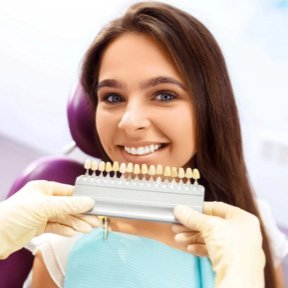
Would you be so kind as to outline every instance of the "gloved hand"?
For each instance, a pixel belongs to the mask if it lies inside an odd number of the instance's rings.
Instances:
[[[257,217],[239,208],[220,202],[205,202],[202,214],[186,206],[178,205],[174,211],[175,216],[182,225],[173,225],[172,229],[175,234],[175,241],[182,244],[187,245],[187,250],[193,254],[199,256],[208,256],[216,273],[216,287],[219,288],[244,288],[261,288],[265,287],[264,282],[264,274],[265,256],[262,247],[262,237],[260,229],[259,221]]]
[[[15,194],[6,200],[0,203],[0,259],[5,259],[13,252],[21,248],[34,237],[39,235],[44,232],[50,232],[66,236],[73,236],[77,231],[85,233],[90,232],[92,228],[101,224],[96,216],[79,214],[86,212],[94,206],[94,201],[87,197],[70,197],[73,192],[73,186],[47,181],[32,181],[27,184]]]

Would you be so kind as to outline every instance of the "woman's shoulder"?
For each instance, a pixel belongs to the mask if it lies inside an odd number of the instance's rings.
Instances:
[[[70,237],[66,237],[48,233],[35,238],[28,244],[26,248],[30,250],[34,255],[37,254],[41,258],[51,277],[58,287],[62,287],[64,280],[65,271],[69,254],[71,250],[82,234],[78,233],[74,236]]]

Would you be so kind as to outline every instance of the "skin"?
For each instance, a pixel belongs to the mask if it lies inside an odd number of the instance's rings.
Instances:
[[[98,91],[98,104],[96,114],[96,127],[102,144],[107,154],[113,161],[155,165],[159,164],[180,167],[185,167],[196,153],[195,140],[195,126],[194,111],[191,96],[187,93],[183,79],[167,51],[153,39],[142,34],[132,33],[126,33],[112,42],[104,52],[100,67]],[[187,243],[176,243],[170,224],[165,224],[131,220],[118,219],[114,218],[110,220],[112,230],[152,238],[177,249],[186,251]],[[57,287],[51,278],[44,263],[41,253],[37,253],[34,261],[32,287]],[[135,148],[144,147],[150,145],[161,145],[160,149],[154,152],[143,155],[133,155],[125,151],[124,147]]]

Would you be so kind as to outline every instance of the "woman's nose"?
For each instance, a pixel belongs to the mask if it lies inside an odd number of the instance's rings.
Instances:
[[[141,105],[135,106],[137,105],[130,105],[132,106],[127,107],[122,116],[119,123],[118,127],[124,130],[129,134],[132,134],[141,130],[147,129],[150,125],[150,121],[147,114],[146,107],[145,108],[140,106]]]

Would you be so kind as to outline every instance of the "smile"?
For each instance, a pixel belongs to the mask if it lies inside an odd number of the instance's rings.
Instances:
[[[132,147],[124,146],[124,150],[128,153],[134,155],[144,155],[152,153],[158,150],[162,145],[160,144],[153,144],[155,145],[151,145],[140,147]]]

